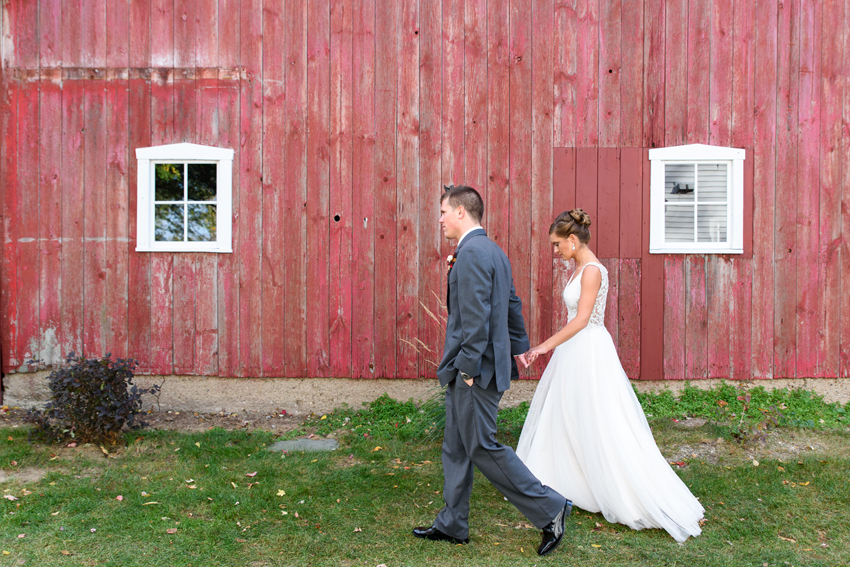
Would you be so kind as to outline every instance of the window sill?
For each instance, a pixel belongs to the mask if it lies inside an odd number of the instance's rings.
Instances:
[[[744,254],[744,249],[722,248],[690,248],[686,249],[682,248],[650,248],[650,254],[688,254],[692,255],[709,254]]]
[[[201,252],[206,253],[233,253],[232,249],[213,248],[205,247],[195,247],[187,246],[189,247],[171,248],[154,248],[136,247],[135,252],[153,252],[176,253],[180,253],[184,252],[193,253]]]

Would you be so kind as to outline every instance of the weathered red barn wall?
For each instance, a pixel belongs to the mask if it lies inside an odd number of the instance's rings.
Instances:
[[[608,324],[629,376],[646,379],[850,376],[850,167],[850,85],[850,1],[624,0],[2,0],[1,196],[3,243],[0,318],[4,370],[27,370],[30,357],[54,363],[69,351],[137,357],[144,372],[232,376],[294,376],[411,377],[431,374],[440,348],[440,328],[430,316],[444,292],[443,259],[451,249],[438,233],[438,200],[443,183],[468,183],[485,194],[487,232],[509,253],[533,344],[565,321],[559,293],[570,271],[552,259],[547,243],[548,224],[561,210],[580,205],[594,216],[594,248],[610,271]],[[699,143],[746,148],[752,251],[742,256],[648,255],[648,148]],[[135,148],[181,141],[235,148],[233,255],[135,253]]]

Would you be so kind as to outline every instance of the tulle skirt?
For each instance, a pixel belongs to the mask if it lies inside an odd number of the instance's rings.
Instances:
[[[704,509],[660,453],[641,407],[621,365],[610,334],[602,326],[588,326],[568,341],[556,348],[535,392],[516,452],[542,483],[552,487],[586,511],[601,512],[609,522],[622,523],[634,529],[663,528],[679,542],[702,533],[698,522],[703,516]]]

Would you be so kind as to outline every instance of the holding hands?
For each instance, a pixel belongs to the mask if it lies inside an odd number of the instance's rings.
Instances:
[[[549,351],[541,345],[536,347],[535,347],[520,355],[517,355],[517,360],[522,364],[524,368],[528,368],[540,355],[544,354]]]

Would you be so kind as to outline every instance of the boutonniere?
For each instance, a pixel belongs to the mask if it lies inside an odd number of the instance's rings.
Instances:
[[[447,257],[446,263],[447,261],[447,274],[449,273],[453,266],[456,261],[457,257],[451,254]]]

